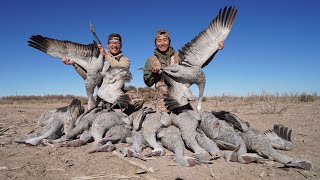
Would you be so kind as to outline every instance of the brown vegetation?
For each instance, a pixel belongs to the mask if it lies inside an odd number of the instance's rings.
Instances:
[[[87,102],[87,101],[86,97],[81,96],[67,95],[53,95],[35,96],[36,95],[28,96],[24,96],[20,95],[22,96],[5,96],[0,98],[0,104],[11,104],[19,102],[26,102],[31,103],[39,102],[45,102],[49,103],[58,102],[71,102],[72,99],[76,98],[80,100],[81,100],[82,103],[86,104]]]
[[[246,103],[253,103],[257,101],[267,103],[289,103],[308,102],[312,102],[320,98],[316,93],[309,94],[304,92],[305,93],[295,93],[287,94],[289,93],[279,94],[280,93],[273,94],[265,92],[259,95],[257,94],[253,94],[246,96],[234,96],[230,95],[214,96],[208,96],[203,98],[203,102],[210,101],[226,102],[230,102],[234,103],[235,102],[242,101]],[[82,103],[86,104],[87,100],[85,96],[63,95],[51,95],[37,96],[33,95],[29,96],[25,96],[21,95],[22,96],[5,96],[0,98],[0,104],[11,104],[14,102],[32,101],[51,102],[57,101],[62,102],[69,102],[73,99],[76,98],[80,99]],[[155,100],[155,89],[150,87],[141,87],[137,88],[131,85],[126,88],[127,92],[131,90],[141,92],[146,102],[151,102]]]
[[[36,129],[37,118],[43,113],[56,108],[68,105],[75,96],[52,95],[46,96],[19,96],[1,97],[0,103],[0,179],[100,179],[214,179],[313,179],[319,179],[320,168],[320,145],[318,139],[320,135],[320,98],[315,94],[269,94],[265,93],[260,95],[251,94],[245,97],[228,96],[228,95],[209,97],[203,103],[203,111],[215,111],[222,110],[234,112],[241,118],[249,122],[251,126],[262,132],[273,127],[274,124],[280,123],[293,129],[292,139],[295,147],[292,151],[281,151],[282,153],[299,158],[313,161],[314,167],[311,171],[289,168],[283,168],[282,164],[271,161],[259,164],[244,164],[225,162],[223,158],[214,160],[213,164],[197,165],[193,167],[182,167],[172,162],[172,152],[167,151],[167,156],[142,160],[133,158],[127,158],[133,162],[137,162],[154,169],[154,173],[145,173],[111,153],[101,153],[87,154],[93,148],[91,144],[74,148],[43,146],[29,146],[11,143],[14,140],[23,138],[29,133]],[[145,94],[149,98],[148,107],[154,96],[154,90],[150,88],[138,88],[137,90]],[[116,144],[118,149],[128,144]],[[152,150],[148,148],[142,153],[146,154]],[[84,101],[85,97],[77,97]],[[188,156],[193,154],[187,151]]]

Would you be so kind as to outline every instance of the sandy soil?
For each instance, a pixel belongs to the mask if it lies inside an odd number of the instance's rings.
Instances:
[[[110,153],[98,153],[90,154],[86,153],[91,149],[91,144],[75,148],[63,147],[41,146],[43,145],[33,147],[21,144],[10,144],[11,140],[23,138],[27,134],[36,128],[37,118],[43,113],[49,110],[68,105],[68,103],[60,102],[54,102],[50,103],[30,101],[31,102],[15,102],[12,104],[0,104],[0,179],[82,179],[86,178],[111,179],[215,179],[320,179],[320,145],[319,141],[320,133],[320,99],[313,102],[290,103],[242,102],[222,102],[209,100],[204,103],[205,110],[228,110],[233,112],[250,123],[252,127],[262,131],[273,128],[273,124],[279,123],[293,128],[293,141],[296,147],[291,151],[282,151],[285,154],[312,161],[315,167],[310,171],[306,171],[299,169],[289,168],[285,168],[279,163],[268,161],[264,163],[254,164],[244,164],[225,162],[223,158],[213,161],[213,164],[199,165],[192,167],[183,167],[176,164],[172,161],[172,153],[168,151],[166,156],[143,161],[138,159],[130,159],[130,160],[141,163],[157,171],[154,173],[145,173],[139,174],[140,170],[115,156]],[[125,144],[118,144],[117,147],[128,146]],[[150,152],[150,149],[146,149],[144,153]]]

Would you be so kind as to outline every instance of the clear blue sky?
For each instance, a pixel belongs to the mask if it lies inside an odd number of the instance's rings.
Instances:
[[[177,50],[204,29],[217,14],[220,8],[231,5],[238,7],[238,13],[232,30],[225,42],[225,48],[217,54],[214,60],[204,68],[207,79],[205,94],[207,96],[227,94],[236,95],[244,95],[266,91],[272,93],[316,92],[320,95],[320,20],[319,1],[315,0],[304,1],[300,0],[270,0],[266,1],[248,0],[208,0],[186,1],[163,0],[159,1],[147,0],[120,0],[116,1],[78,0],[57,0],[53,1],[37,0],[22,1],[12,0],[1,2],[0,10],[1,26],[0,32],[1,48],[0,96],[21,95],[71,94],[85,96],[84,82],[71,66],[64,65],[61,61],[28,46],[27,41],[31,35],[38,34],[48,37],[86,44],[91,43],[93,39],[89,25],[91,19],[98,35],[105,46],[107,36],[111,33],[117,32],[123,36],[123,52],[131,61],[131,71],[134,77],[130,84],[139,87],[145,87],[142,78],[142,72],[136,69],[143,66],[147,58],[153,54],[154,46],[154,33],[160,29],[168,29],[171,35],[172,46]]]

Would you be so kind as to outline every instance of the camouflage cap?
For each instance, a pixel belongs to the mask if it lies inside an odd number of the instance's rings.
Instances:
[[[108,42],[111,40],[119,40],[121,43],[121,36],[120,35],[116,33],[111,33],[113,34],[110,34],[108,38]]]
[[[165,30],[160,30],[156,33],[155,38],[156,39],[160,37],[166,37],[170,39],[169,32]]]

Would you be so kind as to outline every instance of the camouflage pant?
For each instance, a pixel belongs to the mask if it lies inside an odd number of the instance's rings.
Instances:
[[[168,89],[167,85],[163,82],[158,82],[156,85],[156,105],[155,103],[156,111],[159,112],[166,112],[168,111],[166,106],[165,103],[164,99],[167,97],[168,93]]]

